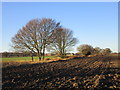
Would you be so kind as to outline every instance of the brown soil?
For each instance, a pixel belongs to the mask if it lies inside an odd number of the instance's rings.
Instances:
[[[3,67],[2,70],[3,71],[2,76],[2,87],[3,89],[8,88],[8,89],[12,88],[16,89],[21,88],[26,88],[24,89],[30,88],[28,89],[33,88],[46,89],[52,89],[63,88],[70,89],[68,88],[75,89],[73,88],[86,89],[88,88],[93,89],[102,89],[100,88],[116,89],[114,88],[120,89],[120,64],[119,66],[120,61],[117,56],[96,56],[94,57],[77,57],[73,59],[66,60],[62,60],[45,63],[30,64],[26,64],[18,66],[13,66]]]

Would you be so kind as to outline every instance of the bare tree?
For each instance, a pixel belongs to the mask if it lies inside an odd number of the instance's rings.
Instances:
[[[53,41],[57,38],[55,36],[57,35],[55,35],[57,31],[56,30],[61,27],[60,24],[61,23],[56,23],[54,20],[50,19],[42,19],[40,24],[41,26],[40,27],[42,28],[41,31],[43,43],[43,47],[42,52],[43,58],[44,60],[45,50],[46,46],[52,43],[53,43]]]
[[[93,47],[91,45],[83,44],[84,45],[80,45],[77,49],[79,52],[80,53],[86,56],[89,55],[91,55],[93,51]]]
[[[47,48],[48,51],[51,51],[58,54],[62,57],[65,57],[66,54],[71,48],[73,46],[77,43],[77,39],[73,37],[73,32],[71,30],[64,28],[59,28],[56,33],[56,37],[55,35],[56,38],[53,43],[50,44]]]
[[[14,49],[21,51],[31,51],[33,53],[37,53],[39,58],[40,61],[41,59],[41,57],[42,55],[44,60],[45,50],[46,46],[53,42],[54,38],[55,40],[54,34],[56,31],[56,29],[60,27],[60,23],[56,23],[56,21],[48,18],[45,18],[41,19],[34,19],[28,22],[23,28],[18,31],[18,32],[12,39]]]

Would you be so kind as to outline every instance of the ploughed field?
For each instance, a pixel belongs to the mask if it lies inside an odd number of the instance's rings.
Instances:
[[[35,88],[46,89],[44,90],[51,88],[51,89],[60,88],[78,88],[82,89],[91,88],[91,89],[96,88],[98,89],[103,88],[116,88],[120,89],[120,61],[117,56],[96,56],[94,57],[77,57],[72,59],[66,60],[55,61],[46,63],[28,64],[24,65],[16,66],[3,67],[2,80],[2,87],[3,89],[8,88]]]

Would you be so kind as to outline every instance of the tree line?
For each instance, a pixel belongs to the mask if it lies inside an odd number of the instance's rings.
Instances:
[[[43,59],[44,61],[45,52],[46,50],[52,53],[54,53],[61,57],[65,57],[67,52],[69,52],[74,45],[78,42],[77,38],[74,37],[73,34],[72,30],[69,29],[64,27],[59,23],[61,22],[56,22],[56,21],[50,18],[43,18],[41,19],[34,19],[30,21],[18,31],[16,35],[12,38],[12,47],[13,47],[15,51],[20,52],[30,52],[37,55],[39,58],[39,60]],[[78,51],[83,54],[87,56],[88,55],[95,53],[99,53],[100,48],[94,48],[93,50],[93,47],[89,45],[83,45],[79,47],[78,46]],[[105,50],[102,52],[106,52],[106,48]]]
[[[91,45],[85,44],[81,44],[83,45],[78,46],[77,51],[78,49],[79,54],[86,55],[84,56],[93,55],[108,55],[112,52],[110,48],[101,49],[100,47],[95,47],[94,49]]]
[[[1,53],[2,55],[2,57],[27,57],[31,56],[31,53],[29,52],[21,52],[23,53],[17,52],[5,52]],[[34,54],[34,56],[38,56],[36,55]]]
[[[34,57],[38,56],[37,53],[25,52],[4,52],[0,53],[2,56],[3,57],[29,57],[34,56]],[[45,56],[55,56],[55,54],[53,53],[46,53]]]

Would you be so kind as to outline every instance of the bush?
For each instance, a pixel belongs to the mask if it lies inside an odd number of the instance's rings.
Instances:
[[[79,52],[79,53],[84,55],[87,56],[92,54],[93,48],[91,45],[83,44],[84,45],[80,45],[77,49]]]
[[[106,49],[102,49],[101,52],[102,55],[109,55],[112,51],[111,52],[110,48],[104,48]]]
[[[95,55],[99,55],[102,49],[98,47],[95,47],[93,50],[92,54]]]

